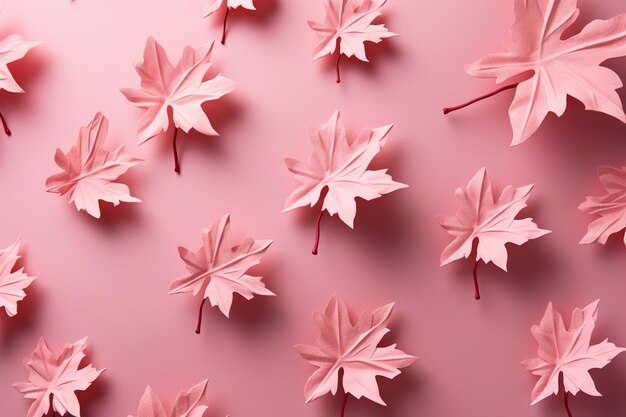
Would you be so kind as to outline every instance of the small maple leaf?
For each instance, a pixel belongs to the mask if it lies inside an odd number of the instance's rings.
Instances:
[[[75,343],[66,345],[60,353],[56,354],[50,350],[43,336],[39,341],[30,359],[25,361],[25,366],[29,373],[29,382],[17,383],[13,385],[18,391],[24,394],[26,398],[35,400],[28,410],[27,417],[40,417],[48,413],[52,403],[52,410],[62,416],[67,413],[73,416],[80,417],[80,406],[75,391],[84,391],[94,382],[105,369],[96,370],[91,364],[79,369],[80,364],[85,356],[84,352],[87,342],[87,338],[82,339]]]
[[[406,367],[413,363],[417,358],[397,349],[395,344],[384,347],[379,347],[382,338],[389,332],[388,325],[394,304],[389,304],[372,311],[365,311],[355,325],[351,322],[347,308],[341,299],[333,295],[327,305],[324,313],[316,313],[314,317],[320,333],[316,346],[310,345],[295,345],[294,348],[309,362],[318,368],[307,381],[304,390],[305,399],[307,403],[330,392],[335,395],[341,382],[347,400],[349,393],[358,399],[364,397],[379,404],[386,405],[380,395],[376,378],[380,376],[392,379],[401,373],[399,369]],[[340,370],[344,371],[340,381]]]
[[[6,312],[9,317],[17,315],[17,303],[22,300],[27,294],[23,291],[37,278],[28,275],[23,272],[24,267],[14,271],[16,262],[20,258],[19,253],[21,245],[21,240],[19,237],[17,241],[7,248],[0,250],[0,307],[4,307]]]
[[[41,41],[28,41],[24,40],[18,35],[11,35],[0,41],[0,90],[5,90],[14,93],[23,93],[24,91],[15,80],[8,67],[8,64],[20,60],[33,48],[41,44]],[[11,135],[11,132],[1,112],[0,119],[6,135]],[[0,12],[4,6],[0,5]]]
[[[457,107],[444,109],[445,114],[511,88],[516,88],[515,97],[508,111],[513,131],[512,145],[520,144],[529,138],[539,127],[549,112],[553,112],[560,117],[566,111],[567,97],[571,96],[582,102],[588,110],[603,112],[626,123],[626,118],[620,98],[615,90],[623,86],[617,73],[600,65],[609,58],[626,56],[626,13],[607,20],[596,20],[585,26],[581,32],[564,40],[563,35],[574,23],[578,17],[577,0],[515,0],[515,21],[511,30],[511,39],[508,45],[509,52],[490,55],[466,67],[467,72],[475,77],[495,78],[498,84],[521,76],[526,78],[521,82],[503,87],[491,93]]]
[[[534,325],[531,329],[532,334],[539,344],[538,357],[533,359],[523,361],[522,365],[540,378],[532,392],[532,404],[535,404],[549,396],[558,394],[560,385],[562,385],[565,398],[565,405],[570,416],[567,397],[568,393],[575,395],[581,391],[593,396],[600,396],[588,370],[603,368],[614,358],[626,349],[617,347],[606,339],[599,344],[591,345],[591,336],[596,324],[599,299],[582,309],[577,308],[573,311],[570,326],[566,328],[561,314],[553,309],[552,303],[549,304],[539,325]]]
[[[445,216],[436,216],[437,221],[455,238],[444,250],[441,256],[441,267],[462,258],[469,258],[472,252],[474,239],[478,241],[476,249],[476,260],[474,268],[475,298],[480,299],[476,270],[480,260],[486,263],[492,262],[501,269],[507,272],[507,250],[505,244],[510,243],[520,245],[551,232],[538,228],[531,218],[515,219],[519,212],[524,208],[534,185],[529,185],[519,188],[507,186],[496,200],[494,196],[492,187],[485,168],[481,168],[470,181],[466,188],[458,188],[455,193],[460,202],[460,207],[455,217]]]
[[[208,101],[216,100],[234,90],[235,82],[220,75],[205,81],[205,77],[212,65],[210,61],[213,48],[213,42],[196,49],[186,46],[176,67],[171,64],[163,47],[150,36],[145,45],[143,61],[136,63],[135,68],[141,79],[141,89],[124,88],[121,91],[131,103],[145,111],[138,125],[138,144],[141,144],[168,130],[171,121],[175,127],[173,142],[173,148],[176,172],[180,172],[176,144],[178,127],[187,133],[193,128],[204,135],[219,136],[202,108],[202,104]],[[171,118],[169,112],[170,107],[172,111]]]
[[[371,130],[363,130],[355,139],[349,140],[337,109],[321,130],[313,129],[311,135],[313,151],[307,164],[290,158],[285,159],[286,166],[302,184],[287,198],[283,212],[308,205],[312,207],[321,199],[323,201],[317,224],[317,237],[312,253],[316,254],[319,241],[319,227],[322,216],[325,210],[331,215],[337,214],[344,223],[353,229],[356,212],[356,197],[370,201],[383,195],[409,186],[393,181],[387,170],[367,170],[368,166],[386,143],[388,134],[394,125],[386,126]]]
[[[247,270],[258,264],[271,244],[272,240],[259,240],[247,239],[237,246],[231,245],[231,232],[230,215],[226,214],[210,228],[202,229],[203,245],[195,252],[183,247],[178,247],[180,258],[184,261],[189,274],[178,279],[172,283],[169,294],[191,293],[195,296],[202,292],[203,298],[200,308],[196,333],[200,333],[202,310],[205,300],[208,298],[212,306],[217,306],[224,315],[228,318],[233,299],[233,294],[237,293],[249,300],[253,298],[255,294],[270,296],[276,295],[266,288],[261,277],[247,275]]]
[[[604,166],[599,168],[598,172],[601,183],[608,195],[597,197],[589,197],[578,207],[581,211],[599,217],[590,223],[587,234],[582,239],[580,243],[585,244],[598,242],[602,244],[606,243],[610,235],[617,233],[626,228],[626,167],[618,168]],[[626,246],[626,233],[623,240]]]
[[[362,61],[369,62],[365,52],[365,42],[379,43],[386,38],[397,36],[397,34],[389,31],[384,24],[375,25],[371,23],[381,15],[380,9],[388,0],[324,0],[326,15],[323,22],[308,21],[309,26],[321,37],[313,52],[313,60],[319,59],[324,56],[333,54],[338,49],[336,67],[338,84],[341,80],[339,67],[341,54],[349,58],[353,56]]]
[[[208,407],[206,404],[206,396],[207,380],[205,380],[186,391],[181,391],[177,396],[174,407],[169,415],[172,417],[203,417]],[[140,401],[137,417],[168,417],[160,400],[154,393],[149,385],[145,391]]]
[[[46,181],[46,190],[51,193],[57,193],[61,195],[69,195],[68,203],[74,203],[78,211],[84,210],[93,217],[100,218],[99,200],[110,202],[115,206],[122,202],[140,202],[141,200],[131,196],[128,186],[115,181],[129,169],[144,160],[125,154],[123,144],[114,151],[109,151],[103,148],[108,134],[108,119],[98,112],[88,125],[81,127],[77,144],[73,146],[66,155],[60,148],[56,150],[55,161],[63,171],[50,176]]]
[[[223,25],[221,44],[225,44],[227,22],[230,9],[235,9],[241,7],[250,10],[256,10],[252,0],[210,0],[205,6],[203,13],[203,17],[205,18],[213,14],[219,10],[224,3],[226,5],[225,9],[226,9],[224,16]]]

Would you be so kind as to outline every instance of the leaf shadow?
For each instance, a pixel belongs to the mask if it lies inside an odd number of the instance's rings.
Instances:
[[[211,120],[212,125],[220,135],[214,137],[203,135],[202,133],[192,130],[187,134],[181,131],[178,132],[178,152],[182,175],[185,170],[185,166],[184,162],[187,154],[208,154],[214,157],[222,155],[228,145],[225,141],[227,141],[229,136],[229,127],[235,124],[244,114],[244,108],[238,100],[231,95],[227,95],[217,100],[204,103],[202,107],[205,113]],[[171,129],[163,135],[168,139],[161,141],[163,153],[171,154],[172,150],[172,143],[173,131]]]
[[[264,260],[261,264],[254,267],[247,273],[254,276],[263,276],[263,281],[270,290],[276,294],[276,296],[255,295],[253,299],[247,300],[238,295],[233,301],[233,306],[229,320],[237,327],[241,328],[244,334],[254,338],[266,333],[268,329],[279,327],[284,323],[284,312],[278,300],[280,295],[276,288],[280,288],[278,281],[281,276],[281,265],[269,258]],[[258,269],[258,273],[254,272]]]
[[[368,42],[366,46],[368,62],[360,60],[353,56],[349,58],[342,54],[340,60],[340,70],[341,82],[337,85],[345,84],[345,80],[349,79],[351,73],[360,73],[372,79],[376,79],[380,75],[383,68],[389,68],[388,62],[401,59],[402,53],[393,38],[383,40],[383,41],[377,44]],[[320,59],[323,72],[334,79],[336,71],[337,57],[337,50],[334,54],[325,56]]]
[[[593,247],[594,255],[596,255],[602,260],[607,260],[626,256],[626,251],[624,239],[624,235],[626,231],[623,230],[610,236],[607,241],[605,245],[597,244],[585,245]]]
[[[83,210],[76,213],[82,223],[99,230],[108,235],[113,235],[128,228],[131,225],[138,226],[143,222],[143,218],[140,214],[140,207],[137,206],[143,203],[128,203],[122,202],[116,206],[108,202],[100,201],[100,206],[101,216],[98,220]]]
[[[105,404],[111,390],[111,382],[107,375],[107,371],[104,371],[98,378],[87,390],[76,393],[79,399],[81,407],[81,414],[88,416],[97,414],[94,410],[104,404]],[[101,368],[97,367],[95,368],[99,369]]]
[[[508,258],[508,272],[512,283],[506,285],[511,286],[513,291],[521,293],[525,296],[532,296],[543,292],[547,288],[551,289],[562,284],[562,275],[557,272],[562,261],[558,250],[553,249],[553,232],[538,238],[530,240],[522,245],[507,244]],[[541,220],[544,209],[540,202],[535,201],[522,211],[520,218],[531,218],[542,229],[548,229]]]
[[[5,353],[9,353],[14,345],[20,339],[20,335],[29,335],[36,328],[39,314],[42,302],[42,291],[37,287],[37,282],[40,278],[38,277],[25,291],[27,295],[22,301],[18,302],[18,314],[12,318],[5,314],[4,310],[0,310],[0,331],[1,335],[0,344],[0,352]]]
[[[355,244],[365,246],[379,254],[383,254],[385,258],[394,260],[408,256],[418,250],[417,246],[419,233],[415,232],[418,228],[418,208],[407,203],[408,195],[413,191],[410,185],[408,188],[400,189],[370,201],[358,199],[357,203],[358,211],[355,220],[355,228],[351,235],[351,240],[356,240]],[[389,173],[395,181],[402,182],[404,178],[411,178],[407,175],[396,175],[403,172],[407,156],[401,152],[399,148],[395,147],[391,150],[377,155],[368,168],[369,170],[389,169]]]
[[[248,10],[241,8],[229,11],[229,23],[233,23],[238,24],[239,21],[246,22],[250,22],[247,24],[262,26],[268,25],[277,15],[281,8],[281,6],[278,0],[255,0],[254,4],[256,9],[255,11]],[[217,19],[221,22],[225,11],[224,9],[219,15]],[[228,45],[228,37],[229,27],[228,25],[226,36],[227,36],[226,45]]]
[[[13,134],[19,133],[19,128],[16,129],[13,123],[11,123],[11,114],[19,112],[30,107],[33,99],[32,95],[28,93],[32,88],[36,80],[45,68],[46,64],[46,58],[44,54],[38,50],[42,47],[38,46],[27,53],[25,57],[17,61],[8,64],[10,71],[15,79],[26,93],[12,93],[5,90],[0,90],[0,110],[7,121],[7,123]]]

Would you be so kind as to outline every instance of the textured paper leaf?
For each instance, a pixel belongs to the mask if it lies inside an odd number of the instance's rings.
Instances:
[[[17,303],[25,298],[26,294],[24,291],[36,278],[28,275],[23,272],[23,268],[14,271],[16,262],[20,258],[19,253],[21,245],[21,239],[19,239],[7,248],[0,250],[0,307],[4,307],[6,312],[9,317],[17,315]]]
[[[381,340],[389,331],[387,327],[393,307],[393,303],[384,306],[373,311],[367,311],[363,313],[356,324],[352,324],[346,305],[336,296],[332,296],[324,313],[315,313],[315,320],[321,334],[316,345],[295,345],[294,347],[305,359],[318,368],[306,382],[304,392],[306,403],[330,392],[335,396],[340,382],[345,392],[357,398],[365,397],[379,404],[386,405],[380,395],[376,379],[379,376],[392,379],[401,373],[399,369],[411,365],[417,358],[397,349],[395,344],[384,347],[378,347]],[[343,369],[343,378],[339,380],[339,369]]]
[[[386,28],[384,24],[372,24],[375,19],[382,15],[380,9],[388,0],[323,0],[326,14],[324,21],[320,22],[308,21],[309,26],[322,38],[313,51],[313,61],[322,57],[334,53],[339,41],[339,53],[349,57],[354,56],[362,61],[368,61],[365,51],[365,42],[380,43],[383,39],[398,36]]]
[[[540,377],[532,393],[532,405],[553,394],[559,394],[559,375],[563,374],[564,390],[575,395],[581,391],[593,396],[600,396],[588,370],[606,367],[613,358],[626,349],[617,347],[606,339],[599,344],[591,345],[591,337],[596,323],[599,299],[582,309],[577,308],[573,311],[570,326],[566,328],[561,314],[553,309],[552,303],[549,304],[540,324],[532,327],[531,332],[539,344],[538,357],[522,362],[523,367]]]
[[[285,161],[288,168],[302,185],[287,198],[283,212],[308,205],[312,207],[318,202],[324,189],[329,189],[323,200],[322,209],[332,215],[337,214],[344,223],[353,228],[356,214],[356,198],[359,197],[368,201],[399,189],[407,187],[407,185],[393,181],[387,170],[367,170],[368,166],[385,144],[393,124],[372,130],[363,130],[356,139],[348,140],[338,109],[320,130],[314,129],[311,133],[311,143],[314,148],[307,164],[287,157]]]
[[[171,122],[186,133],[193,129],[205,135],[218,136],[201,106],[205,102],[218,99],[234,90],[235,82],[220,75],[205,80],[212,65],[210,61],[213,46],[213,42],[196,49],[186,46],[176,67],[171,64],[163,47],[150,36],[146,43],[143,60],[134,66],[141,78],[141,89],[132,89],[126,88],[121,90],[128,100],[138,107],[145,110],[138,127],[138,144],[141,144],[163,132],[167,131]],[[168,111],[171,107],[172,113],[171,119]]]
[[[511,30],[511,39],[507,44],[509,52],[490,55],[466,67],[467,73],[479,77],[495,78],[498,84],[526,74],[533,74],[517,86],[515,97],[509,110],[509,114],[513,131],[513,146],[522,143],[536,131],[550,111],[560,117],[566,109],[568,95],[580,100],[588,110],[603,112],[626,123],[626,118],[619,96],[615,90],[623,86],[616,72],[599,65],[608,59],[626,55],[626,13],[607,20],[595,20],[584,27],[582,31],[564,40],[564,32],[573,25],[579,14],[576,0],[515,0],[515,21]]]
[[[49,177],[46,181],[46,188],[48,192],[69,196],[68,203],[74,203],[79,211],[84,210],[95,218],[100,218],[99,200],[110,202],[115,206],[122,202],[140,202],[141,200],[131,196],[128,186],[115,181],[129,169],[144,160],[126,154],[122,144],[114,152],[103,149],[108,133],[108,119],[98,112],[89,124],[81,128],[77,144],[66,154],[58,148],[55,155],[55,162],[63,171]]]
[[[178,394],[175,405],[170,415],[172,417],[203,417],[208,407],[206,403],[206,390],[208,381],[204,380],[187,391],[183,391]],[[136,417],[168,417],[159,398],[154,393],[149,385],[145,391],[141,399]]]
[[[81,362],[85,356],[84,352],[87,342],[87,338],[82,339],[75,343],[66,345],[60,353],[56,354],[49,349],[43,336],[39,341],[30,359],[24,362],[29,374],[29,382],[16,383],[12,385],[27,398],[35,400],[28,411],[27,417],[40,417],[50,412],[50,408],[52,404],[52,410],[62,416],[67,413],[72,416],[80,417],[80,406],[75,391],[84,391],[92,384],[105,369],[97,370],[90,364],[79,369]]]
[[[551,232],[538,228],[531,218],[515,219],[519,212],[527,206],[526,202],[534,185],[517,188],[510,186],[505,187],[499,197],[495,200],[490,181],[485,168],[481,168],[470,181],[466,188],[458,188],[455,194],[460,203],[460,207],[455,217],[445,216],[437,216],[437,221],[455,238],[444,250],[441,256],[441,266],[462,258],[469,258],[472,251],[472,246],[474,239],[478,239],[476,255],[476,261],[482,260],[486,263],[492,262],[500,268],[506,271],[508,255],[506,247],[507,243],[521,245],[529,240],[537,238]]]
[[[598,171],[600,181],[607,193],[605,196],[593,197],[587,197],[586,201],[579,206],[579,210],[597,217],[594,221],[590,223],[587,233],[579,243],[584,244],[593,243],[597,242],[602,244],[606,243],[610,235],[617,233],[626,228],[626,167],[619,168],[607,167],[600,167]],[[626,233],[623,240],[626,246]]]
[[[231,232],[230,217],[228,214],[223,217],[209,229],[205,228],[202,232],[203,244],[196,252],[183,247],[178,248],[180,257],[190,273],[173,282],[170,288],[170,294],[189,293],[196,295],[202,292],[205,299],[209,299],[212,306],[217,306],[227,318],[232,304],[234,292],[249,300],[256,295],[276,295],[267,289],[262,281],[262,277],[252,276],[247,274],[248,269],[258,264],[271,244],[272,240],[259,240],[247,239],[237,246],[233,246],[231,242]]]

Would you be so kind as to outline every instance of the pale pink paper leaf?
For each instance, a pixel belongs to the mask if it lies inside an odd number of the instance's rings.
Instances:
[[[305,383],[304,395],[307,403],[330,392],[335,396],[340,382],[345,392],[351,394],[357,399],[364,397],[386,406],[380,395],[376,379],[379,376],[392,379],[401,373],[399,369],[411,365],[417,358],[397,349],[395,344],[384,347],[378,347],[381,340],[389,331],[387,327],[393,307],[393,303],[362,314],[356,324],[351,323],[348,311],[343,301],[334,295],[328,303],[324,313],[315,313],[315,320],[320,332],[316,345],[295,345],[294,348],[309,362],[318,368]],[[339,370],[343,368],[343,379],[339,381]]]
[[[550,111],[560,117],[565,112],[568,95],[580,100],[588,110],[603,112],[626,123],[626,118],[619,96],[615,90],[623,86],[617,73],[600,65],[609,58],[626,56],[626,13],[607,20],[595,20],[584,27],[582,31],[566,39],[562,36],[575,22],[579,14],[576,0],[515,0],[515,21],[511,30],[511,39],[507,44],[509,52],[490,55],[466,67],[468,73],[477,77],[496,78],[497,84],[528,74],[533,74],[519,83],[509,112],[513,133],[512,145],[520,144],[529,138],[538,128]]]
[[[163,132],[167,131],[171,122],[186,133],[193,129],[205,135],[218,136],[201,106],[205,102],[218,99],[234,90],[235,82],[220,75],[206,80],[208,72],[212,65],[210,61],[213,46],[213,42],[196,49],[186,45],[180,60],[175,67],[171,64],[163,47],[150,36],[146,43],[143,60],[134,66],[141,78],[141,89],[133,89],[125,88],[121,90],[128,100],[138,107],[145,110],[138,127],[138,144],[141,144]],[[171,119],[168,111],[171,107],[172,112]]]
[[[144,160],[129,155],[125,153],[123,144],[113,151],[106,150],[104,146],[108,133],[108,119],[98,112],[87,126],[81,127],[77,144],[66,154],[58,148],[55,155],[55,162],[63,171],[49,177],[46,181],[46,188],[48,192],[69,195],[68,204],[74,203],[78,211],[84,210],[93,217],[100,218],[99,200],[109,202],[116,206],[121,202],[139,202],[142,201],[130,195],[130,191],[127,185],[115,181],[129,169]]]
[[[499,197],[495,200],[490,181],[485,168],[481,168],[470,181],[466,188],[458,188],[455,194],[460,203],[460,207],[455,217],[445,216],[437,216],[437,221],[455,238],[444,250],[441,256],[441,266],[462,258],[470,258],[474,239],[478,239],[476,255],[476,261],[482,260],[486,263],[492,262],[500,268],[506,271],[508,258],[506,244],[510,243],[521,245],[529,240],[537,238],[551,232],[538,228],[531,218],[515,219],[519,212],[527,206],[526,202],[534,185],[517,188],[510,186],[505,187]]]
[[[576,395],[580,390],[592,396],[600,396],[588,370],[603,368],[615,357],[626,349],[617,347],[606,339],[599,344],[591,345],[591,336],[596,323],[599,299],[582,309],[577,308],[573,311],[570,326],[566,328],[561,314],[553,309],[552,303],[549,304],[539,325],[534,325],[531,329],[532,334],[539,344],[538,357],[533,359],[523,361],[522,365],[534,374],[540,377],[532,393],[532,405],[550,396],[559,392],[559,375],[563,374],[563,382],[565,391]]]
[[[606,191],[607,195],[596,197],[590,196],[579,206],[579,210],[598,217],[590,223],[587,234],[582,239],[580,243],[585,244],[598,242],[602,244],[606,243],[610,235],[614,234],[626,229],[626,167],[618,168],[605,166],[599,168],[598,172],[601,184]],[[626,233],[624,236],[624,243],[626,246]]]
[[[203,13],[203,17],[207,17],[219,10],[221,6],[225,3],[227,8],[235,9],[239,7],[242,7],[249,10],[256,10],[252,0],[210,0],[205,6]]]
[[[302,184],[287,198],[283,213],[306,205],[313,207],[319,200],[324,189],[328,190],[323,200],[321,211],[325,210],[331,215],[337,214],[344,223],[353,229],[356,212],[356,198],[359,197],[368,201],[394,191],[409,186],[393,181],[387,170],[368,170],[368,166],[385,144],[392,125],[370,130],[364,130],[353,140],[348,139],[338,109],[320,130],[313,129],[310,136],[313,149],[308,164],[289,158],[285,160],[287,167]]]
[[[175,405],[170,414],[171,417],[203,417],[208,407],[206,403],[206,390],[208,381],[204,380],[187,391],[183,391],[178,394]],[[145,391],[140,401],[137,417],[168,417],[159,398],[154,393],[151,387],[148,386]]]
[[[0,307],[4,307],[6,312],[9,317],[17,315],[17,303],[25,298],[26,294],[24,291],[36,278],[28,275],[23,272],[23,268],[14,271],[15,265],[17,261],[20,257],[19,253],[21,245],[21,239],[19,239],[7,248],[0,250]]]
[[[324,0],[324,6],[326,14],[324,21],[320,22],[308,21],[309,26],[322,38],[313,50],[313,61],[322,57],[334,53],[339,42],[339,53],[349,57],[354,56],[362,61],[368,61],[365,51],[365,42],[380,43],[383,39],[398,36],[386,28],[384,24],[372,24],[375,19],[381,16],[380,8],[385,4],[387,0]]]
[[[40,417],[48,413],[52,404],[52,410],[62,416],[66,414],[76,417],[80,417],[80,406],[75,391],[84,391],[92,384],[105,369],[97,370],[90,364],[82,368],[78,368],[85,355],[84,351],[87,344],[87,338],[82,339],[75,343],[66,345],[60,353],[56,354],[50,350],[43,336],[39,341],[30,359],[26,360],[24,364],[29,373],[29,382],[16,383],[12,385],[27,398],[35,400],[28,411],[27,417]]]
[[[192,293],[194,296],[202,292],[204,300],[208,298],[212,306],[217,306],[224,315],[228,318],[231,307],[234,293],[239,294],[249,301],[256,295],[274,296],[275,294],[265,287],[261,277],[248,275],[246,271],[259,263],[272,242],[271,240],[259,240],[247,239],[237,246],[233,246],[231,242],[231,232],[230,215],[226,214],[209,229],[205,227],[202,231],[203,244],[196,252],[183,247],[178,248],[180,257],[190,273],[178,279],[171,284],[169,294]]]

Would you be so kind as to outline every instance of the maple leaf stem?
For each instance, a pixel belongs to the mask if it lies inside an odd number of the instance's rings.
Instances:
[[[229,7],[226,7],[226,11],[224,16],[223,25],[223,29],[221,43],[223,45],[225,44],[226,32],[227,23],[229,12]]]
[[[338,54],[336,64],[336,83],[341,83],[340,68],[341,52],[338,52]]]
[[[206,299],[207,298],[203,298],[203,299],[200,306],[199,311],[197,325],[195,332],[196,334],[200,334],[201,332],[202,319],[203,307],[205,303]]]
[[[178,128],[175,128],[174,131],[173,142],[172,140],[174,162],[175,166],[174,169],[177,174],[180,174],[180,168],[178,154],[177,148],[177,144]]]
[[[564,394],[563,397],[565,410],[566,410],[568,417],[573,417],[573,416],[569,407],[569,393],[566,391],[564,383],[564,377],[563,372],[559,373],[559,389],[562,389]]]
[[[4,117],[0,111],[0,120],[2,124],[4,131],[7,136],[11,136],[11,132],[12,133],[8,126]]]
[[[483,100],[498,94],[509,89],[513,89],[517,87],[518,83],[504,86],[496,90],[476,98],[460,105],[452,107],[447,107],[443,109],[444,115],[466,107]]]
[[[344,417],[347,403],[348,401],[348,393],[345,393],[345,394],[341,410],[340,417]]]
[[[568,392],[564,391],[564,404],[568,417],[573,417],[573,416],[569,407],[569,402],[568,404],[569,396]]]
[[[475,290],[475,298],[476,300],[480,300],[480,294],[478,281],[477,272],[477,271],[479,263],[478,259],[475,263],[473,270],[473,275]]]
[[[313,256],[318,254],[318,249],[320,238],[320,226],[323,215],[325,211],[325,210],[321,209],[316,224],[316,232],[314,244],[312,251]]]

